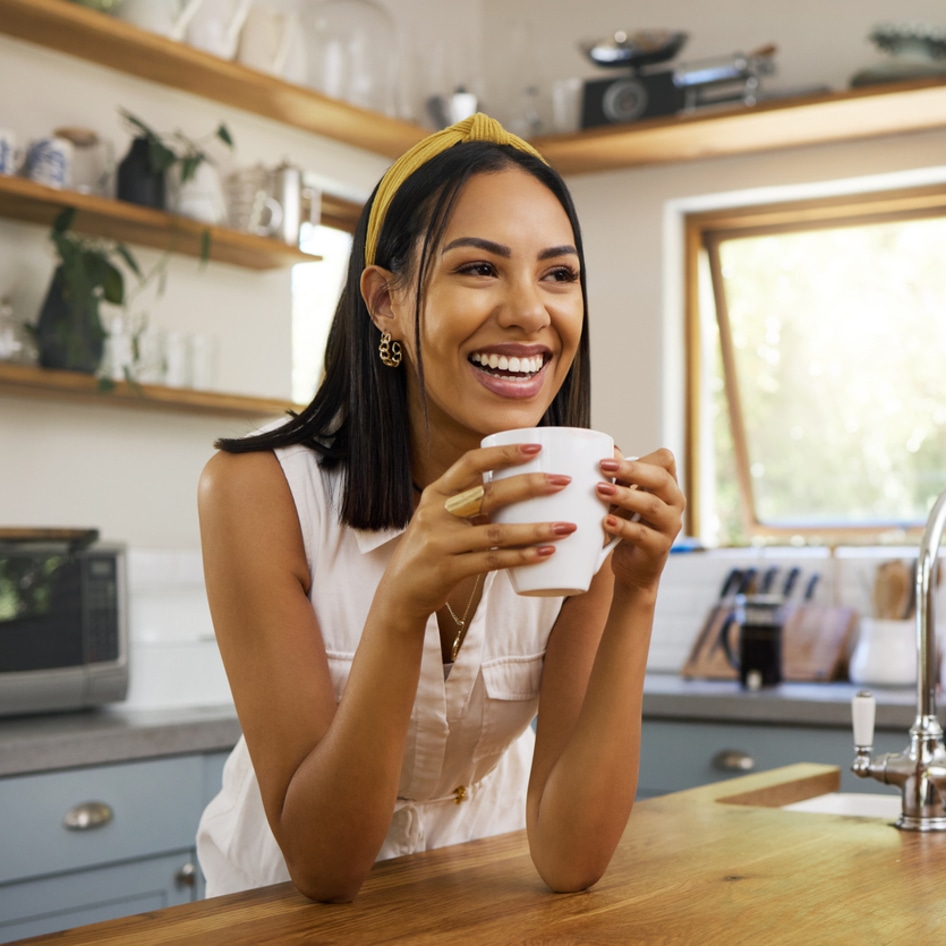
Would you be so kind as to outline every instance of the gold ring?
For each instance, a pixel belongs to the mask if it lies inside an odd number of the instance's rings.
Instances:
[[[483,500],[485,493],[483,485],[478,485],[455,495],[447,499],[444,504],[445,509],[451,514],[459,518],[472,518],[478,516],[482,513]]]

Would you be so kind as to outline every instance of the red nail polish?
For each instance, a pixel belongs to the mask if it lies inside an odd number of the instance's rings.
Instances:
[[[571,477],[566,475],[554,474],[547,474],[547,481],[551,486],[560,487],[567,486],[571,481]]]
[[[546,546],[540,546],[536,548],[536,553],[541,557],[548,557],[555,553],[555,547],[551,545]]]
[[[563,536],[571,534],[576,531],[577,527],[576,524],[567,522],[553,523],[552,530],[554,534]]]
[[[615,485],[610,483],[600,483],[596,485],[599,493],[609,496],[613,496],[617,493],[617,489]]]
[[[605,459],[600,462],[600,469],[610,472],[616,472],[620,469],[620,465],[619,461],[612,459]]]
[[[532,456],[537,454],[542,450],[541,444],[531,443],[527,443],[519,445],[519,449],[521,453],[528,456]]]

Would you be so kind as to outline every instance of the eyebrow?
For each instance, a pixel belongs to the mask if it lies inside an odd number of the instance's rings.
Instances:
[[[462,237],[452,241],[443,248],[444,253],[456,248],[469,246],[479,248],[498,256],[508,258],[513,254],[508,246],[478,237]],[[565,255],[578,255],[575,247],[571,245],[560,245],[546,248],[539,253],[538,259],[543,260]]]

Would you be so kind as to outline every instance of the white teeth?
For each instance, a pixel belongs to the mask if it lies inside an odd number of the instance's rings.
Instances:
[[[542,368],[544,361],[540,355],[528,357],[505,356],[496,354],[474,353],[469,359],[474,363],[493,370],[506,371],[516,374],[532,375],[536,373]]]

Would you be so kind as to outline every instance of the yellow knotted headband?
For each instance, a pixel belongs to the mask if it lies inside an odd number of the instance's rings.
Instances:
[[[523,139],[505,130],[499,122],[481,113],[477,113],[464,120],[425,138],[402,155],[391,165],[379,183],[369,216],[365,248],[365,265],[372,265],[375,261],[378,240],[387,211],[394,197],[404,181],[420,167],[435,156],[460,143],[474,141],[487,141],[510,146],[534,156],[547,163],[540,153]]]

